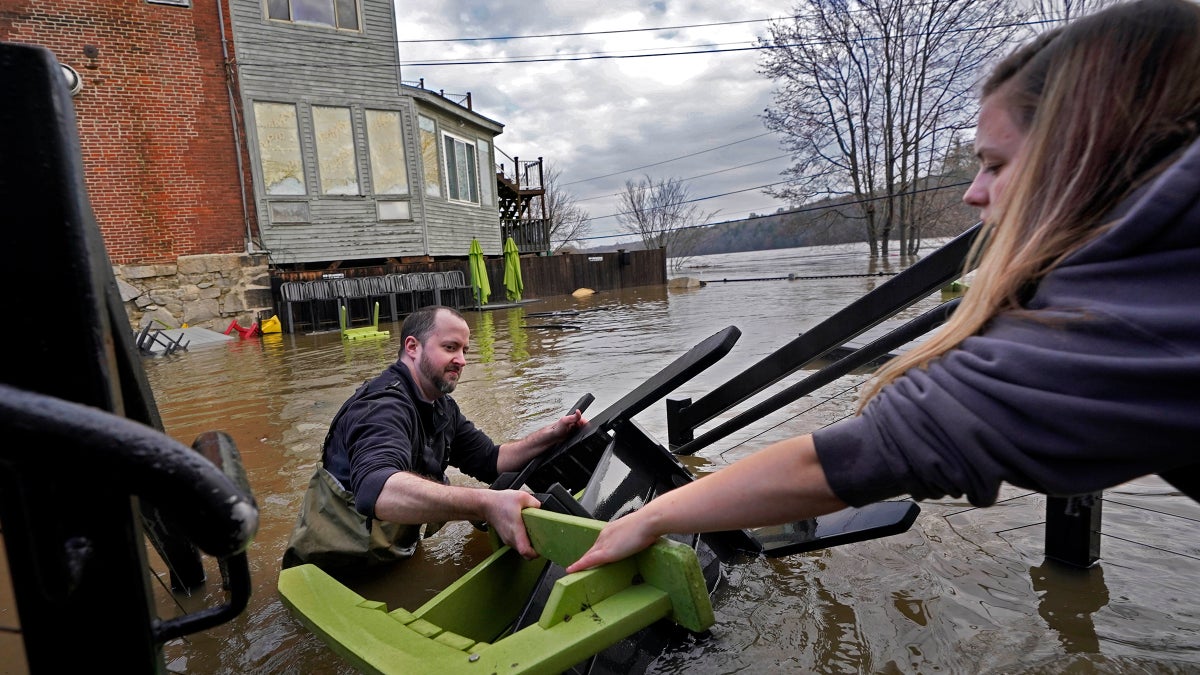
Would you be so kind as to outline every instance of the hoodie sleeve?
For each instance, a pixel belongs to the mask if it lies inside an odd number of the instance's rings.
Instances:
[[[913,369],[882,390],[858,416],[814,433],[819,458],[833,491],[848,504],[859,505],[906,493],[918,499],[965,495],[973,505],[993,504],[1001,482],[1058,495],[1095,491],[1141,476],[1200,462],[1195,439],[1200,436],[1200,145],[1194,145],[1181,160],[1118,211],[1122,217],[1046,277],[1024,311],[999,316],[979,335],[967,339],[924,369]]]

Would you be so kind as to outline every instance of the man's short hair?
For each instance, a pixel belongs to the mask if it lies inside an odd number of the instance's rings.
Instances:
[[[404,319],[401,330],[401,352],[403,352],[403,346],[409,336],[415,337],[420,344],[424,345],[429,336],[434,331],[438,311],[445,311],[456,317],[465,321],[463,315],[455,309],[439,305],[433,305],[419,308]]]

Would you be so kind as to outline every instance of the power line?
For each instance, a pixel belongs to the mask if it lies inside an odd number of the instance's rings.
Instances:
[[[569,55],[538,57],[528,56],[465,60],[447,59],[428,61],[400,61],[401,66],[415,67],[420,66],[489,65],[599,60],[725,53],[786,49],[827,44],[842,44],[847,41],[834,38],[825,38],[790,44],[761,44],[749,47],[741,47],[697,50],[656,52],[642,54],[600,53],[593,52],[585,55]],[[919,33],[890,36],[889,40],[961,33],[981,32],[1006,28],[1026,27],[1050,23],[1059,23],[1054,19],[1038,20],[965,27],[950,28],[932,33]],[[851,39],[850,42],[857,43],[875,42],[884,38],[876,36],[864,36]]]
[[[774,133],[769,131],[757,135],[692,153],[645,165],[598,176],[573,181],[564,183],[562,187],[618,175],[656,166],[725,148],[741,143],[756,139]]]
[[[638,54],[638,52],[650,52],[663,49],[659,47],[636,49],[625,49],[613,52],[603,51],[576,52],[571,55],[576,60],[585,60],[581,57],[592,57],[601,58],[609,55],[613,58],[620,58],[626,56],[632,57],[641,55],[650,56],[663,55],[658,53],[646,54]],[[734,42],[693,44],[670,47],[670,49],[693,50],[689,52],[677,52],[681,54],[705,53],[732,45],[739,45],[754,44],[747,39]],[[554,60],[562,55],[556,52],[549,54],[534,54],[511,58]],[[427,60],[425,63],[414,65],[457,65],[457,58]],[[506,63],[510,62],[502,60],[498,63]]]
[[[769,18],[709,23],[679,25],[662,27],[577,32],[508,36],[500,36],[434,39],[396,40],[401,44],[430,43],[467,42],[490,41],[504,41],[539,38],[558,37],[575,37],[595,35],[604,35],[675,30],[690,28],[712,27],[764,22],[779,20]]]
[[[785,158],[791,157],[790,153],[768,158],[736,166],[688,177],[681,179],[681,182],[686,182],[697,179],[731,171]],[[574,199],[577,202],[589,201],[611,197],[618,197],[621,193],[611,193],[609,194]]]
[[[534,63],[586,61],[595,60],[608,60],[655,57],[739,52],[781,48],[774,46],[752,46],[754,47],[729,48],[672,52],[658,52],[642,54],[616,54],[596,53],[592,55],[541,57],[516,57],[505,59],[457,60],[425,61],[401,61],[399,65],[409,67],[423,67],[473,65],[488,65]]]
[[[658,27],[553,33],[521,35],[450,38],[430,38],[397,40],[397,44],[412,44],[503,41],[560,37],[583,37],[597,35],[607,35],[663,31],[696,28],[716,27],[756,23],[765,23],[774,21],[810,19],[817,18],[815,14],[796,14],[770,18],[679,25]],[[870,8],[844,10],[850,14],[868,13]],[[932,3],[921,3],[913,6],[927,6]],[[1055,21],[1065,20],[1060,15]]]

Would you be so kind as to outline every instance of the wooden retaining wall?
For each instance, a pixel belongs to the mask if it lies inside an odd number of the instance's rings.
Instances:
[[[567,295],[580,288],[604,291],[651,285],[665,285],[667,281],[665,249],[585,254],[568,254],[549,256],[521,256],[523,298],[543,298],[558,295]],[[293,281],[303,282],[334,276],[355,277],[378,276],[393,273],[433,272],[459,270],[470,280],[468,260],[464,258],[431,261],[319,270],[271,270],[272,290],[277,308],[280,304],[279,286],[284,282]],[[490,257],[485,260],[494,301],[503,301],[504,262],[502,257]]]

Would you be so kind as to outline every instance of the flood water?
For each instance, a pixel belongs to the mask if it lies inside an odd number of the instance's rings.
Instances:
[[[906,534],[779,559],[745,558],[727,565],[723,582],[712,597],[717,622],[709,634],[680,645],[653,664],[651,672],[993,673],[1200,673],[1200,507],[1155,478],[1145,478],[1105,493],[1101,564],[1086,571],[1067,570],[1043,560],[1044,497],[1007,487],[994,509],[974,509],[958,499],[925,502],[916,524]],[[751,252],[694,258],[677,273],[711,282],[701,288],[676,291],[658,287],[547,299],[515,308],[465,314],[472,330],[471,356],[455,398],[468,416],[498,441],[520,437],[560,415],[585,392],[597,397],[590,412],[598,413],[701,340],[732,324],[743,334],[728,356],[671,395],[699,397],[886,280],[868,273],[898,271],[899,264],[872,266],[863,246]],[[164,653],[171,673],[353,673],[351,668],[288,613],[275,591],[278,565],[329,422],[343,400],[396,358],[400,325],[391,323],[389,340],[342,343],[337,334],[270,335],[143,361],[168,433],[188,445],[203,431],[224,430],[236,440],[260,511],[260,528],[249,553],[254,589],[249,608],[231,623],[167,644]],[[423,543],[420,555],[359,588],[364,596],[413,610],[488,554],[485,536],[458,522]],[[810,431],[850,414],[862,376],[848,376],[682,461],[696,473],[707,473],[788,435]],[[184,599],[160,592],[160,615],[222,602],[215,564],[206,595]],[[667,437],[664,404],[658,401],[635,420],[664,444]],[[733,281],[791,274],[822,279]],[[752,402],[802,378],[802,371],[786,378]],[[531,317],[531,313],[579,310],[574,316]],[[906,314],[935,306],[936,296]],[[151,553],[152,563],[165,579],[162,563]]]

